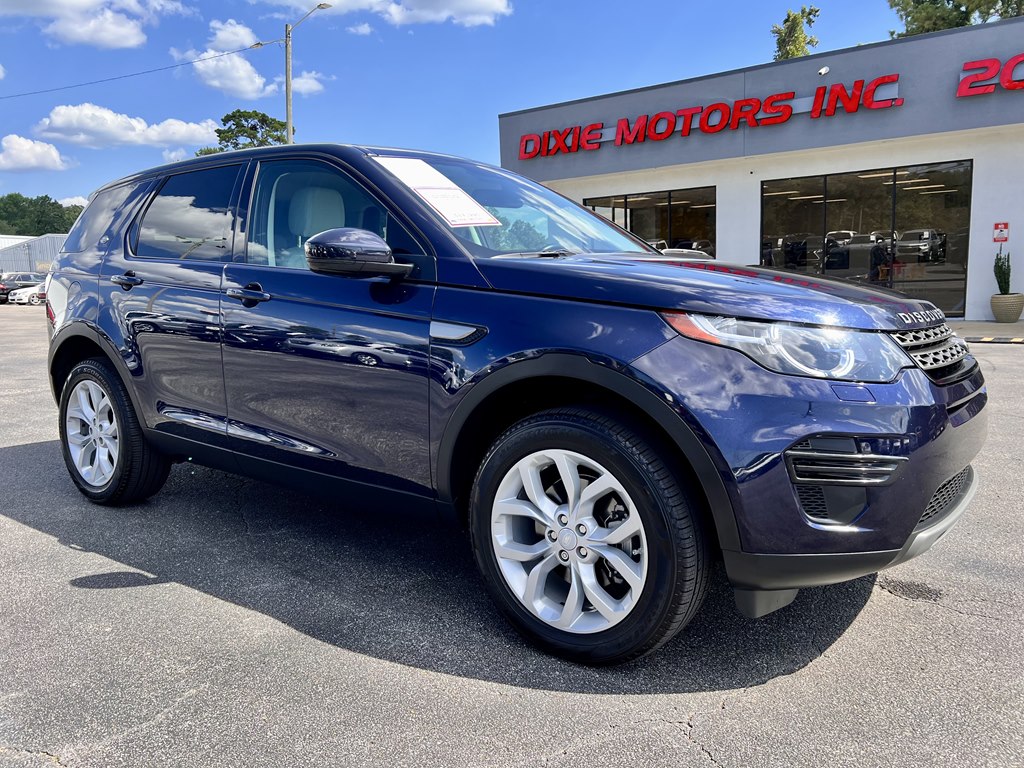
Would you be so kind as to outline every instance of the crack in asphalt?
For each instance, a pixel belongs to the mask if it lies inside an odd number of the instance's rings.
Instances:
[[[700,713],[696,711],[689,713],[685,724],[679,723],[685,726],[684,733],[688,741],[698,747],[703,755],[709,760],[711,764],[720,768],[722,765],[708,747],[694,736],[694,730],[695,726],[694,721],[698,714],[703,714],[712,715],[716,712],[725,711],[727,698],[723,698],[718,708],[709,712]]]
[[[119,733],[95,743],[89,745],[82,751],[86,753],[104,749],[132,735],[159,723],[167,719],[173,711],[184,702],[210,687],[210,682],[197,687],[190,688],[152,716],[123,730]]]
[[[879,580],[874,587],[901,600],[913,603],[929,605],[958,615],[995,621],[1007,621],[1015,623],[1021,623],[1022,619],[1010,616],[1002,616],[966,611],[940,601],[936,598],[915,596],[906,594],[897,588],[893,588]],[[979,598],[972,598],[971,602],[978,602],[982,603],[991,602],[1002,605],[1007,605],[998,601],[990,601]]]
[[[4,745],[0,745],[0,754],[6,753],[17,756],[25,756],[41,758],[55,765],[63,768],[67,768],[67,764],[63,762],[60,756],[56,754],[42,750],[32,750]]]

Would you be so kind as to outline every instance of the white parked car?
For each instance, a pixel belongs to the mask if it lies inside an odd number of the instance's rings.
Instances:
[[[8,294],[8,301],[13,304],[34,305],[41,305],[45,300],[45,284],[41,283],[36,285],[30,286],[12,291]]]

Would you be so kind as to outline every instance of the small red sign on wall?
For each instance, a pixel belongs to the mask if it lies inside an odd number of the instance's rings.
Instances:
[[[998,222],[994,224],[993,242],[999,243],[1008,241],[1009,230],[1009,226],[1008,222]]]

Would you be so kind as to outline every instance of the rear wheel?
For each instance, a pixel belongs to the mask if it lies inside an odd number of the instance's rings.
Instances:
[[[519,422],[499,437],[480,466],[471,497],[471,524],[475,557],[496,603],[519,631],[550,652],[585,663],[616,663],[640,656],[661,646],[689,622],[703,601],[708,575],[708,549],[694,505],[651,442],[611,417],[580,409],[559,409],[541,413]]]
[[[59,422],[63,457],[72,479],[82,493],[94,502],[107,505],[120,505],[138,502],[156,493],[163,485],[169,473],[170,461],[147,443],[123,383],[106,360],[95,358],[83,361],[73,368],[65,383],[60,401]]]

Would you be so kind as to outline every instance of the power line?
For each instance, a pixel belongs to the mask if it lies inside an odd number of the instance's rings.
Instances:
[[[0,95],[0,100],[7,100],[22,97],[56,92],[115,81],[124,79],[173,69],[226,56],[233,55],[264,46],[269,43],[259,43],[255,45],[231,51],[219,53],[211,56],[203,57],[162,67],[90,81],[51,88],[6,95]],[[279,42],[275,40],[269,42]]]

